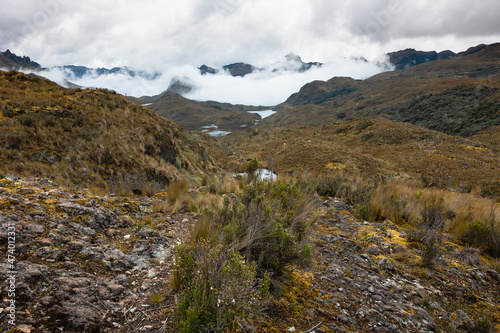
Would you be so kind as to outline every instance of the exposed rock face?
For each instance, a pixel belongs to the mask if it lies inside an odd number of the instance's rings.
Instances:
[[[210,74],[214,74],[218,73],[218,70],[214,68],[204,65],[203,65],[198,68],[199,69],[201,74],[203,75]]]

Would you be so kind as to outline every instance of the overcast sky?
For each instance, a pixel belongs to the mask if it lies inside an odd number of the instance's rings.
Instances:
[[[203,64],[218,66],[239,61],[264,66],[276,61],[289,52],[299,54],[304,61],[326,62],[337,68],[345,67],[339,74],[363,77],[374,73],[376,69],[368,68],[362,73],[346,59],[363,56],[371,61],[381,61],[385,53],[407,48],[441,51],[447,49],[458,52],[481,43],[489,44],[500,41],[500,1],[494,0],[289,0],[145,0],[140,1],[124,0],[107,1],[103,0],[0,0],[0,51],[8,49],[19,55],[26,55],[46,67],[69,64],[102,67],[127,66],[131,68],[163,72],[182,72],[178,68],[195,68]],[[337,74],[334,70],[323,75]]]

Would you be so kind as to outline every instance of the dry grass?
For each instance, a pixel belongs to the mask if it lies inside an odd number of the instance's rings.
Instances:
[[[164,185],[186,177],[195,181],[201,179],[203,175],[217,170],[212,159],[199,144],[189,141],[177,125],[160,117],[150,110],[133,103],[112,91],[93,89],[66,89],[44,79],[15,72],[0,72],[0,140],[2,144],[0,148],[0,174],[11,173],[21,176],[49,177],[57,183],[69,187],[91,187],[98,191],[103,190],[126,196],[152,195],[162,189]]]

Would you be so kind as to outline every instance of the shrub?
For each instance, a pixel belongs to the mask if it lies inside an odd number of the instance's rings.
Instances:
[[[432,196],[429,200],[425,202],[423,209],[422,216],[422,223],[425,228],[429,228],[433,230],[441,230],[444,224],[445,219],[444,216],[444,199],[439,197],[439,200],[436,196]]]
[[[494,214],[488,219],[482,220],[476,220],[468,225],[468,227],[461,237],[461,240],[467,244],[476,247],[484,249],[487,252],[494,257],[500,257],[500,230],[495,219]]]
[[[257,181],[245,188],[239,197],[233,196],[231,201],[226,195],[222,208],[214,212],[203,214],[194,231],[195,241],[204,238],[209,239],[215,244],[225,244],[236,250],[249,260],[256,263],[261,277],[264,272],[269,272],[275,277],[282,276],[287,267],[294,264],[307,263],[311,254],[307,247],[307,234],[312,220],[306,221],[312,208],[312,193],[306,189],[300,190],[295,184],[278,181],[274,183]]]
[[[14,110],[10,107],[9,106],[3,107],[3,106],[1,107],[3,116],[7,117],[12,118],[15,114]]]
[[[249,264],[236,252],[223,245],[212,247],[207,241],[199,241],[190,246],[180,245],[176,249],[172,288],[182,289],[180,300],[175,310],[175,321],[178,332],[221,332],[235,329],[238,325],[248,321],[257,316],[268,294],[268,283],[264,281],[257,281],[255,264]],[[257,284],[259,288],[253,288]]]
[[[439,244],[440,242],[437,233],[433,232],[424,241],[424,246],[422,250],[422,259],[421,263],[423,267],[432,267],[434,264],[434,260],[439,256],[441,252]]]
[[[249,179],[253,179],[255,173],[259,167],[259,164],[257,159],[256,158],[252,158],[247,164],[245,168],[245,170],[248,174]]]
[[[30,127],[34,127],[36,125],[36,121],[37,121],[34,115],[27,113],[23,113],[18,119],[20,123],[24,126]]]

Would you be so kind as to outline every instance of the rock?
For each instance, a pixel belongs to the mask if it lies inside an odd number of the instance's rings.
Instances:
[[[383,259],[379,259],[377,263],[380,268],[385,271],[392,271],[394,270],[394,266],[392,262],[389,260],[385,258],[381,258]]]
[[[35,234],[43,234],[44,232],[45,231],[43,226],[39,224],[34,224],[34,223],[32,224],[27,224],[26,226],[26,230],[24,230],[28,233]]]
[[[24,325],[18,325],[17,327],[17,331],[19,331],[23,333],[31,333],[34,329],[34,327],[30,325],[22,324]]]
[[[385,250],[389,249],[390,245],[389,243],[385,242],[381,242],[380,244],[381,248]]]
[[[457,310],[450,315],[450,325],[453,329],[460,330],[458,329],[469,330],[473,330],[474,328],[474,324],[470,318],[468,317],[466,313],[461,310]]]
[[[500,275],[497,271],[493,270],[489,269],[491,270],[487,270],[487,272],[490,277],[498,282],[500,282]]]
[[[376,256],[380,254],[381,252],[380,248],[378,246],[374,245],[370,245],[366,250],[366,251],[368,254]]]

